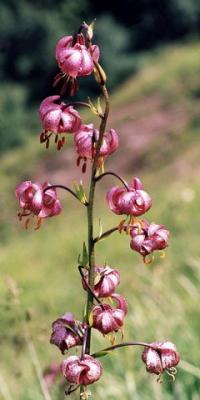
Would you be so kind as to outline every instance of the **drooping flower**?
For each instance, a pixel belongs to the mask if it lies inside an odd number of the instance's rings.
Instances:
[[[102,374],[102,367],[99,361],[93,357],[89,355],[84,355],[82,359],[80,357],[76,356],[71,356],[63,361],[61,366],[63,375],[67,380],[69,383],[87,386],[99,380]]]
[[[52,332],[50,340],[50,343],[55,345],[59,348],[63,355],[66,350],[68,350],[72,347],[83,344],[82,343],[82,339],[84,334],[84,329],[83,324],[79,321],[75,320],[74,316],[70,313],[66,313],[61,317],[56,320],[52,323]]]
[[[66,133],[74,133],[80,128],[81,124],[81,118],[78,112],[72,106],[68,106],[63,102],[59,103],[60,99],[59,95],[54,96],[50,96],[44,99],[40,105],[39,112],[41,120],[43,131],[40,137],[41,142],[49,143],[49,139],[52,134],[56,135],[55,136],[55,140],[59,146],[62,140],[63,142],[66,136],[61,134]]]
[[[124,319],[128,308],[127,303],[124,297],[118,294],[114,294],[110,297],[117,302],[117,306],[115,308],[113,307],[109,304],[103,303],[102,305],[98,305],[93,308],[93,327],[98,330],[103,334],[107,334],[111,332],[116,332],[121,329],[124,323]]]
[[[110,268],[107,264],[106,266],[102,267],[98,266],[95,267],[95,273],[96,275],[95,280],[95,284],[93,290],[96,296],[100,298],[107,297],[111,296],[120,282],[120,275],[118,270]],[[84,276],[87,282],[88,282],[88,271],[84,272]],[[86,291],[87,288],[84,282],[84,280],[82,280],[83,287]]]
[[[159,225],[154,223],[150,223],[145,220],[141,220],[139,224],[135,224],[130,231],[131,239],[130,245],[132,249],[140,253],[144,257],[157,250],[161,250],[165,249],[168,245],[169,236],[169,232],[164,225]]]
[[[77,77],[90,75],[94,69],[94,62],[98,62],[99,56],[100,55],[99,46],[93,45],[88,49],[85,44],[85,40],[84,35],[80,34],[76,36],[75,44],[73,36],[65,36],[61,38],[58,42],[56,46],[56,58],[58,65],[63,73],[67,75],[72,78],[77,78]]]
[[[120,215],[123,214],[132,216],[136,217],[141,215],[147,212],[150,208],[152,204],[152,200],[148,193],[144,191],[142,183],[139,178],[134,178],[128,188],[122,187],[123,188],[118,187],[114,187],[110,189],[107,193],[107,201],[110,208],[113,212]]]
[[[93,127],[93,123],[88,125],[82,125],[79,130],[75,133],[74,138],[75,143],[76,151],[78,155],[78,164],[82,158],[86,162],[87,159],[93,159],[95,156],[96,148],[99,137],[99,131]],[[104,157],[108,156],[114,152],[118,147],[118,135],[114,129],[110,129],[108,132],[104,133],[103,138],[102,144],[100,148],[99,155],[100,159]]]
[[[163,373],[166,369],[167,370],[173,374],[173,369],[170,371],[170,369],[175,367],[179,362],[180,360],[180,356],[177,350],[175,345],[169,341],[165,341],[163,342],[156,342],[150,343],[150,347],[145,347],[145,348],[142,354],[142,359],[146,366],[147,371],[158,375]]]
[[[48,182],[43,184],[36,182],[32,183],[31,181],[25,181],[16,186],[15,195],[19,202],[19,205],[22,210],[19,214],[20,221],[24,216],[26,219],[27,225],[31,216],[37,216],[38,222],[45,218],[55,216],[61,213],[61,204],[57,196],[56,189],[52,188],[46,189],[51,186]]]

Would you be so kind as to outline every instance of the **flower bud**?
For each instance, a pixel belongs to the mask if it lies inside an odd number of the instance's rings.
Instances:
[[[95,150],[97,142],[99,138],[99,131],[93,127],[93,123],[88,125],[82,125],[79,130],[75,134],[74,139],[77,153],[81,158],[92,159],[95,157]],[[118,145],[118,135],[114,129],[110,129],[108,133],[104,133],[102,143],[99,154],[100,157],[104,157],[109,155],[113,153],[117,149]]]
[[[77,36],[75,44],[73,42],[73,36],[65,36],[58,41],[56,48],[56,59],[61,70],[65,74],[73,78],[89,75],[93,72],[94,68],[94,64],[93,59],[96,63],[99,58],[99,51],[98,46],[91,46],[91,50],[85,46],[85,41],[84,36],[81,34]]]
[[[112,307],[108,304],[103,303],[102,305],[98,305],[93,308],[93,327],[98,330],[103,334],[107,334],[114,331],[116,332],[122,327],[124,323],[124,319],[127,312],[127,303],[124,297],[116,294],[111,296],[113,299],[117,301],[117,307],[115,308]],[[116,296],[118,297],[113,297]]]
[[[64,102],[58,103],[56,102],[60,100],[60,95],[50,96],[44,99],[41,104],[39,110],[42,126],[45,132],[51,132],[56,134],[65,133],[73,133],[77,131],[80,127],[81,123],[81,118],[78,112],[71,106],[67,106]]]
[[[25,181],[17,185],[15,192],[16,197],[23,212],[19,214],[20,217],[32,215],[36,215],[40,219],[51,217],[57,215],[61,212],[61,206],[60,202],[57,197],[56,190],[57,189],[51,188],[49,190],[43,191],[51,185],[48,183],[41,184],[37,182],[33,183],[30,181]]]
[[[67,380],[69,383],[87,386],[99,380],[102,374],[102,367],[99,361],[93,357],[89,355],[84,355],[82,359],[80,357],[76,356],[71,356],[63,361],[61,366],[63,375]]]
[[[99,266],[95,267],[95,273],[96,275],[94,288],[93,289],[96,296],[100,298],[107,297],[111,296],[114,292],[117,286],[119,285],[120,281],[120,276],[119,272],[115,269],[110,268],[107,264],[107,266],[101,267]],[[87,282],[88,282],[88,271],[84,272],[84,276]],[[87,288],[83,279],[82,283],[84,289],[87,290]]]
[[[142,220],[140,226],[136,225],[131,229],[130,234],[132,239],[130,245],[132,249],[140,253],[144,257],[156,250],[162,250],[168,246],[169,232],[164,225],[159,225],[154,223],[150,223],[146,220]]]
[[[131,183],[128,191],[124,186],[123,188],[115,187],[111,188],[107,193],[107,201],[110,208],[114,213],[119,214],[124,214],[134,216],[139,216],[143,214],[149,210],[152,204],[152,201],[150,197],[143,189],[142,183],[138,178],[134,178]]]
[[[82,343],[82,337],[84,332],[83,327],[83,325],[80,321],[76,321],[71,313],[66,313],[61,317],[56,320],[52,323],[52,332],[50,340],[50,343],[55,345],[59,348],[62,353],[63,355],[65,351],[65,350],[69,350],[72,347],[83,344]]]
[[[168,341],[164,341],[166,342],[156,342],[150,343],[150,347],[145,347],[145,348],[142,354],[142,359],[145,364],[146,364],[146,368],[148,372],[157,374],[158,375],[163,373],[164,371],[176,366],[179,362],[180,360],[180,356],[174,344]]]

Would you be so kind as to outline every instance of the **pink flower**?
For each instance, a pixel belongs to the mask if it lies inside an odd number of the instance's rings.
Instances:
[[[43,129],[47,132],[52,132],[56,134],[65,133],[73,133],[77,131],[80,127],[81,123],[81,118],[78,112],[72,106],[68,106],[62,102],[59,104],[60,96],[56,95],[54,96],[50,96],[44,99],[40,105],[39,112]]]
[[[91,356],[89,355],[83,355],[85,356],[81,359],[80,357],[76,356],[71,356],[63,361],[61,366],[63,375],[67,380],[69,383],[87,386],[99,380],[102,374],[102,367],[99,361]]]
[[[60,39],[57,44],[56,49],[56,59],[59,66],[63,73],[73,78],[89,75],[93,72],[94,68],[94,61],[98,63],[99,55],[99,50],[98,46],[94,45],[89,50],[85,45],[85,41],[84,36],[81,34],[77,36],[76,41],[77,42],[73,43],[73,36],[65,36]]]
[[[119,188],[121,187],[114,187],[110,189],[107,193],[107,201],[110,208],[114,213],[119,214],[124,214],[134,216],[139,216],[143,214],[149,210],[152,204],[152,201],[149,195],[143,190],[143,186],[139,178],[134,178],[128,188],[128,191],[125,187]]]
[[[112,295],[119,284],[120,282],[120,276],[119,272],[115,269],[109,268],[111,267],[107,266],[102,267],[99,266],[95,267],[95,272],[96,276],[95,281],[94,292],[96,296],[101,298],[104,297],[108,297]],[[88,282],[88,274],[87,270],[84,274],[84,276],[87,282]],[[82,280],[83,287],[86,291],[88,289]]]
[[[130,245],[132,249],[138,252],[145,257],[147,255],[151,253],[156,250],[162,250],[168,246],[169,232],[164,225],[158,225],[154,223],[150,223],[146,220],[142,220],[140,225],[136,225],[131,229],[130,234],[132,239]]]
[[[83,324],[79,321],[76,321],[71,313],[66,313],[61,317],[56,320],[52,323],[52,332],[50,340],[50,343],[56,345],[60,350],[64,355],[65,350],[69,350],[72,347],[82,344],[82,340],[84,332]]]
[[[33,183],[30,181],[25,181],[17,185],[15,192],[16,198],[18,199],[20,207],[21,207],[22,211],[19,215],[20,218],[28,216],[32,214],[37,216],[40,220],[41,219],[58,215],[61,211],[61,206],[60,202],[57,197],[56,189],[49,189],[45,191],[43,190],[52,185],[48,183],[41,184],[37,182]]]
[[[108,304],[103,303],[102,305],[98,305],[93,308],[93,327],[98,330],[103,334],[107,334],[114,331],[116,332],[122,327],[124,323],[124,319],[128,308],[127,303],[124,297],[118,294],[114,294],[110,297],[113,298],[117,303],[117,307],[115,308],[112,307]]]
[[[180,361],[180,357],[179,353],[178,353],[175,345],[169,341],[164,341],[166,342],[158,342],[150,343],[151,348],[146,346],[142,354],[142,359],[145,364],[146,364],[146,368],[148,372],[157,374],[158,375],[164,372],[164,371],[176,366],[179,362]]]
[[[76,150],[78,154],[81,158],[93,159],[95,155],[95,149],[99,136],[99,131],[93,127],[93,123],[88,125],[82,125],[78,131],[75,134],[74,138],[75,142]],[[105,133],[103,137],[103,141],[100,150],[99,157],[103,157],[107,156],[111,154],[117,149],[118,145],[118,135],[114,129],[110,129],[109,132]]]

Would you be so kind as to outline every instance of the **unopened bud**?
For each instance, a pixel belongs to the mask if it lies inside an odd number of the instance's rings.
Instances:
[[[103,69],[99,63],[96,63],[95,66],[94,71],[94,75],[96,80],[100,85],[104,85],[107,79],[105,71]]]

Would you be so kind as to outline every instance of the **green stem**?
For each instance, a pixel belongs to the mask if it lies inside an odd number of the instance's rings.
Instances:
[[[99,138],[97,144],[94,160],[92,166],[90,185],[89,198],[89,203],[87,208],[88,230],[88,246],[89,268],[89,277],[88,281],[91,288],[94,289],[95,269],[95,253],[94,230],[94,199],[96,183],[96,173],[97,171],[99,154],[103,139],[103,136],[105,132],[109,111],[109,96],[105,84],[100,86],[104,97],[105,103],[105,109],[103,117],[101,120],[99,131]],[[89,324],[89,317],[92,310],[93,304],[93,296],[91,292],[88,292],[86,314],[86,320]],[[89,328],[86,346],[85,350],[86,354],[90,354],[91,335],[91,328]]]

